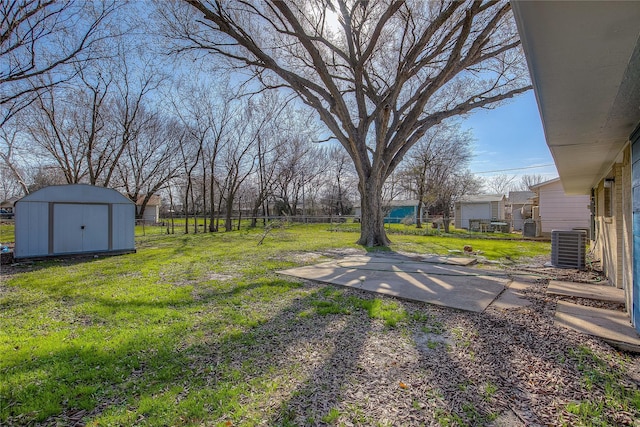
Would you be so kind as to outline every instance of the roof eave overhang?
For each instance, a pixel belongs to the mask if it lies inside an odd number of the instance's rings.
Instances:
[[[640,120],[640,25],[640,2],[616,2],[604,1],[582,2],[532,1],[513,1],[512,6],[530,72],[547,142],[557,167],[565,192],[569,194],[587,194],[609,170],[628,140],[630,134]]]

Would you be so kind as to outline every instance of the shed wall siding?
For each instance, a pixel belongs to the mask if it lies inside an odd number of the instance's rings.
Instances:
[[[481,204],[461,204],[461,218],[460,223],[462,228],[469,228],[469,219],[492,219],[492,203],[483,203]]]
[[[131,219],[135,217],[135,205],[128,205],[118,204],[113,206],[112,211],[112,228],[113,232],[112,239],[112,250],[127,250],[134,249],[135,245],[134,240],[134,223]]]
[[[19,203],[16,208],[20,214],[16,215],[15,226],[15,241],[21,243],[15,247],[15,257],[38,256],[46,256],[49,252],[49,203],[45,202]]]

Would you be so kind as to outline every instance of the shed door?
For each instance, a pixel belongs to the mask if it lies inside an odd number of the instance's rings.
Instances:
[[[640,332],[640,128],[639,126],[631,137],[632,145],[632,182],[633,226],[633,276],[632,299],[632,322],[635,326],[636,330]]]
[[[462,211],[462,221],[461,226],[465,228],[469,228],[469,219],[476,219],[491,220],[491,211],[490,204],[469,204],[463,206]]]
[[[108,236],[109,230],[109,220],[108,205],[94,204],[54,204],[53,213],[53,254],[106,251],[110,248]]]

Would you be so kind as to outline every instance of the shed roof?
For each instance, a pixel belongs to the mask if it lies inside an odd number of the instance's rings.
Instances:
[[[57,185],[45,187],[26,196],[15,203],[31,202],[94,203],[126,204],[133,204],[133,202],[115,190],[108,188],[95,186],[84,184],[70,184],[66,185]]]
[[[486,194],[484,195],[473,195],[465,196],[458,200],[458,202],[467,203],[479,203],[498,202],[504,200],[504,195],[494,194]]]

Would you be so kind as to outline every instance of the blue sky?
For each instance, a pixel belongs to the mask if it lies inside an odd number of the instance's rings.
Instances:
[[[551,154],[546,144],[534,93],[531,90],[519,96],[502,106],[492,110],[479,110],[461,122],[464,129],[471,129],[475,139],[474,148],[475,157],[470,164],[470,168],[473,173],[492,171],[505,171],[479,174],[483,178],[502,173],[509,175],[538,174],[545,176],[545,180],[554,178],[558,176]],[[542,165],[553,165],[544,167],[534,168],[530,167]],[[508,170],[506,169],[529,168],[518,170]]]

